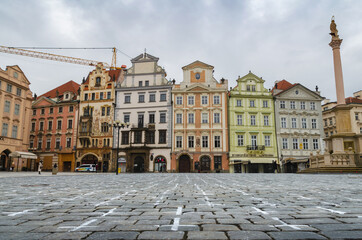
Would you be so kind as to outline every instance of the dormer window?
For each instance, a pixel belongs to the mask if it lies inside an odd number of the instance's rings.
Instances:
[[[96,77],[96,81],[95,86],[98,87],[101,85],[101,78],[100,77]]]
[[[69,94],[65,94],[65,100],[68,100],[69,98]]]

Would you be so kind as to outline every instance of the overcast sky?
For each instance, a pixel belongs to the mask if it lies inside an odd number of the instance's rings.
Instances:
[[[332,50],[328,44],[331,40],[329,26],[332,15],[334,14],[340,37],[344,39],[341,48],[342,63],[346,98],[362,88],[362,1],[303,0],[299,1],[288,0],[284,1],[276,0],[264,1],[252,0],[248,1],[214,0],[167,1],[97,0],[64,1],[48,0],[1,0],[0,17],[0,45],[15,47],[115,47],[133,58],[146,50],[150,54],[160,58],[159,64],[165,68],[169,78],[175,78],[177,82],[182,81],[182,67],[196,60],[202,61],[215,67],[214,77],[218,80],[223,77],[229,80],[229,87],[235,86],[238,76],[245,76],[249,70],[266,81],[264,87],[271,88],[275,81],[285,79],[293,83],[299,83],[311,89],[318,85],[323,97],[336,100],[334,79]],[[79,82],[94,68],[85,66],[0,53],[0,66],[3,70],[9,65],[19,65],[31,82],[31,90],[39,95],[48,91],[70,80]],[[111,50],[43,50],[49,52],[69,56],[78,57],[111,63],[112,55]],[[118,66],[124,64],[130,66],[130,58],[118,52],[117,58]]]

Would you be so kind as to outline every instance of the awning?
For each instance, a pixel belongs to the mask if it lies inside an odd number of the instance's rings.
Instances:
[[[9,156],[15,158],[21,158],[32,159],[36,159],[38,158],[37,155],[34,154],[29,152],[24,152],[17,151],[10,153]]]

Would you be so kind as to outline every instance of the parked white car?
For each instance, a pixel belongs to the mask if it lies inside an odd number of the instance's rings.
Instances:
[[[96,172],[96,165],[94,164],[84,164],[82,165],[81,165],[74,170],[77,172]]]

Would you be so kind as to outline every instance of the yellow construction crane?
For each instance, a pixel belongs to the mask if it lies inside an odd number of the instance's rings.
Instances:
[[[117,58],[116,54],[117,50],[115,47],[111,48],[43,48],[31,47],[29,48],[36,49],[112,49],[113,54],[112,59],[112,63],[110,66],[108,63],[91,60],[60,55],[43,52],[40,52],[31,50],[27,50],[23,48],[0,46],[0,52],[4,52],[5,53],[25,56],[38,58],[50,60],[76,64],[91,66],[95,66],[99,63],[102,63],[106,68],[113,69],[117,69],[116,64]],[[129,56],[122,52],[125,55],[129,57]],[[30,47],[25,47],[28,48]]]

